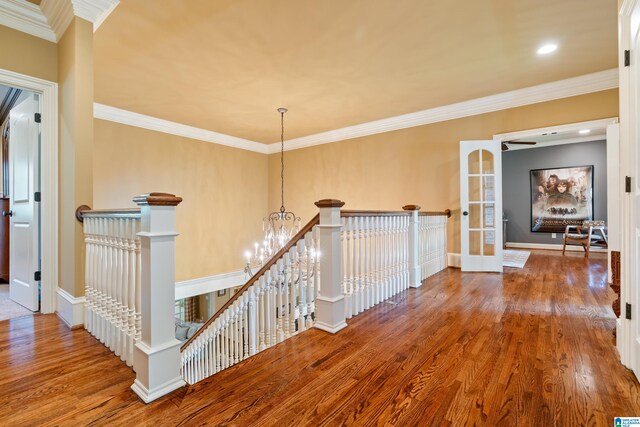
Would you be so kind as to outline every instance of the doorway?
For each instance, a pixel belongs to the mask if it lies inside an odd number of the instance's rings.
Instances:
[[[609,280],[611,280],[611,251],[620,251],[620,191],[618,155],[619,145],[617,118],[604,119],[494,135],[494,139],[500,141],[503,147],[503,169],[506,224],[505,243],[507,248],[545,249],[562,250],[564,230],[547,230],[534,223],[534,215],[533,211],[535,194],[532,186],[533,174],[548,175],[559,169],[569,171],[580,167],[588,169],[594,185],[591,186],[592,220],[606,219],[607,223],[609,243],[608,249],[600,251],[607,252],[609,260]],[[567,190],[577,197],[584,197],[576,186]],[[582,251],[581,247],[575,246],[568,249]],[[514,165],[510,160],[520,163]]]
[[[40,300],[39,278],[40,256],[39,207],[37,201],[40,188],[40,133],[38,116],[40,108],[38,95],[24,89],[0,85],[0,133],[1,137],[0,162],[0,210],[2,214],[0,218],[0,321],[27,315],[39,310]]]
[[[58,296],[58,182],[58,84],[53,82],[6,70],[0,68],[0,84],[32,92],[39,96],[39,104],[41,117],[40,130],[40,155],[41,163],[40,167],[41,199],[39,203],[40,213],[40,313],[54,313],[56,309]]]

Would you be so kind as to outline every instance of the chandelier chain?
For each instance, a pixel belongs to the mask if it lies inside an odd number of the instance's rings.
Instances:
[[[281,115],[281,203],[280,212],[283,213],[285,212],[284,199],[284,115],[285,111],[280,111]]]

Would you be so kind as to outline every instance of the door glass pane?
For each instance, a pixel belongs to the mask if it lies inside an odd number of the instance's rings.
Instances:
[[[484,201],[491,202],[495,201],[495,176],[483,176],[483,185]]]
[[[495,255],[495,231],[491,230],[486,230],[482,233],[484,233],[484,240],[483,245],[484,255],[487,256],[491,256]]]
[[[485,150],[482,150],[482,173],[485,174],[492,174],[495,172],[494,169],[494,158],[493,154],[489,151]]]
[[[478,150],[471,152],[468,156],[468,173],[471,174],[480,174],[480,150]]]
[[[481,177],[477,176],[471,176],[467,179],[469,180],[468,191],[469,201],[471,202],[475,201],[476,202],[481,202],[481,196],[480,181]]]
[[[482,231],[469,231],[469,254],[472,255],[478,255],[476,256],[482,255],[481,251],[482,239]]]
[[[484,221],[484,228],[495,228],[495,205],[493,204],[485,204],[484,207],[483,219]]]
[[[477,203],[470,203],[469,208],[469,228],[473,228],[481,229],[481,204]]]

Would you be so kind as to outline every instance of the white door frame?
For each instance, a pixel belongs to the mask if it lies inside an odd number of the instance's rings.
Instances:
[[[53,313],[56,309],[58,273],[58,86],[57,82],[52,82],[3,69],[0,69],[0,84],[26,90],[40,95],[40,110],[42,115],[41,130],[41,219],[41,313]]]
[[[606,131],[609,125],[613,125],[618,124],[618,118],[607,118],[595,120],[559,125],[542,128],[519,131],[494,135],[494,139],[502,141],[508,141],[519,139],[537,137],[545,133],[558,132],[558,133],[569,132],[577,132],[582,129],[601,130]],[[510,147],[510,150],[529,149],[535,149],[550,146],[573,143],[578,143],[603,140],[607,140],[607,190],[608,194],[617,187],[608,181],[611,181],[612,172],[617,170],[620,175],[620,179],[623,179],[619,159],[611,155],[611,149],[614,148],[613,152],[619,152],[619,138],[610,138],[612,135],[607,134],[603,135],[588,135],[563,139],[535,147],[523,146]],[[613,218],[620,218],[621,207],[614,202],[620,198],[616,198],[612,193],[608,198],[607,203],[607,216],[612,218],[607,221],[611,222]],[[532,247],[541,246],[550,248],[554,248],[554,245],[546,245],[532,244]],[[617,147],[610,147],[610,144],[617,144]],[[609,248],[608,253],[615,249]]]
[[[637,267],[633,258],[636,243],[633,237],[636,224],[635,218],[637,209],[634,202],[636,195],[634,189],[638,188],[638,178],[636,168],[637,142],[634,130],[637,126],[638,119],[634,116],[637,112],[631,92],[631,67],[624,66],[624,51],[631,49],[631,29],[634,10],[637,6],[638,0],[623,0],[620,10],[618,19],[619,31],[619,49],[618,56],[620,107],[619,105],[620,123],[620,179],[624,180],[626,175],[631,177],[632,192],[622,194],[622,220],[621,229],[622,239],[621,262],[621,287],[620,292],[621,318],[619,323],[616,344],[623,364],[635,372],[637,367],[637,347],[635,326],[637,323],[638,307],[633,307],[631,322],[625,319],[625,303],[633,304],[637,300],[637,288],[638,284],[634,283],[635,271]],[[631,64],[636,67],[640,64]]]

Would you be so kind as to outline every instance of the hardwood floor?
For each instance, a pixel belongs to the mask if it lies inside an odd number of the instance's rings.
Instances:
[[[349,327],[334,336],[312,329],[198,384],[184,388],[149,405],[142,404],[129,389],[135,375],[83,330],[70,331],[54,316],[44,314],[0,323],[0,402],[0,425],[335,425],[347,424],[535,426],[613,425],[613,416],[640,416],[640,385],[631,372],[618,363],[612,336],[615,320],[610,304],[614,297],[606,283],[606,260],[593,253],[591,258],[539,251],[532,254],[524,269],[506,269],[504,274],[469,274],[451,268],[427,280],[423,285],[348,321]]]

